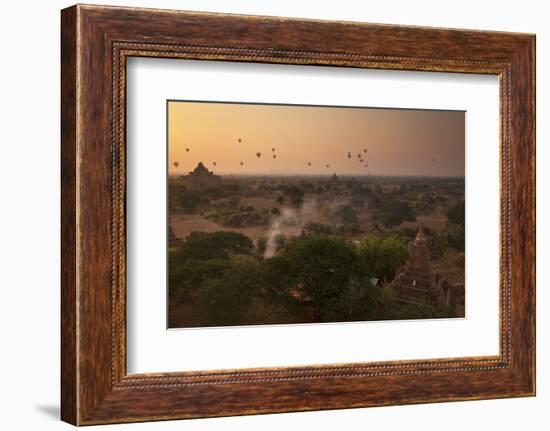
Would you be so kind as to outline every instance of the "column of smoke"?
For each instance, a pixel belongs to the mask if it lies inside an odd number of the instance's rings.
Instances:
[[[273,256],[277,250],[276,237],[281,234],[285,227],[296,223],[297,221],[296,212],[292,209],[287,208],[283,208],[280,215],[274,217],[271,221],[270,227],[268,232],[267,239],[266,248],[264,254],[264,258],[268,258]]]
[[[286,228],[299,224],[301,225],[308,220],[308,218],[317,212],[318,208],[316,199],[305,199],[300,208],[296,210],[289,208],[283,208],[280,215],[272,218],[267,238],[266,248],[264,254],[264,258],[270,258],[277,252],[277,236],[285,233]]]

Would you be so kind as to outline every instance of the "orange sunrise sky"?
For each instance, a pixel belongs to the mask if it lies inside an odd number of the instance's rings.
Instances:
[[[291,105],[266,105],[238,103],[194,102],[168,101],[168,158],[170,175],[185,175],[200,162],[217,174],[306,175],[332,174],[343,175],[427,176],[465,176],[465,111],[455,111],[326,107]],[[362,156],[363,162],[359,161],[358,154]],[[180,164],[175,169],[174,162]]]

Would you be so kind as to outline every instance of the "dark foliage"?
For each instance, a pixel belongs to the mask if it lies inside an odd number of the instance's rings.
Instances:
[[[456,224],[464,226],[465,224],[465,203],[463,199],[457,203],[450,208],[447,212],[447,217],[450,223]]]
[[[392,199],[385,200],[381,209],[380,216],[382,223],[386,226],[390,228],[400,224],[404,221],[416,221],[416,213],[410,206],[407,202]]]

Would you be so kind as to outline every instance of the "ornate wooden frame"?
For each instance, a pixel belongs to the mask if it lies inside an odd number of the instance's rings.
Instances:
[[[390,405],[535,395],[535,35],[335,22],[79,5],[62,10],[61,42],[62,50],[62,154],[62,373],[61,417],[75,425]],[[346,364],[323,366],[127,375],[125,362],[125,66],[127,57],[136,56],[410,70],[492,74],[500,76],[501,136],[501,306],[500,355],[493,357],[446,358],[433,360]]]

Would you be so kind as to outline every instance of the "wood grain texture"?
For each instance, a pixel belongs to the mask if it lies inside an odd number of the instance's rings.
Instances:
[[[535,40],[533,35],[274,18],[93,6],[76,6],[62,11],[62,419],[76,425],[182,418],[358,407],[533,395],[535,390],[535,202],[534,84]],[[126,375],[125,338],[125,192],[125,141],[126,58],[136,56],[311,65],[494,74],[500,76],[501,132],[501,346],[499,356],[301,367]]]
[[[76,258],[77,254],[76,247],[76,214],[77,210],[76,199],[76,67],[77,60],[76,39],[77,28],[76,23],[76,8],[68,9],[62,16],[61,35],[61,213],[61,253],[62,257],[61,276],[62,289],[61,297],[61,416],[63,420],[72,423],[77,422],[77,352],[76,348],[77,342]]]

